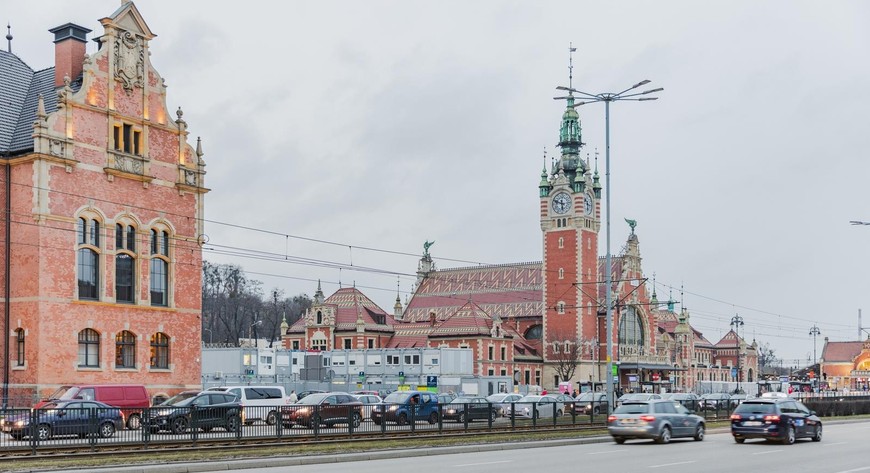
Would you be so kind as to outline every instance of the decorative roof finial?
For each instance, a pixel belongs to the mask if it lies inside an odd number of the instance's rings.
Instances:
[[[6,37],[8,44],[7,49],[10,54],[11,52],[11,42],[13,38],[12,34],[11,33],[11,27],[10,23],[7,23],[7,33]]]
[[[39,93],[38,97],[37,116],[37,117],[42,119],[46,118],[46,114],[43,95]]]
[[[573,47],[573,43],[569,41],[569,88],[573,88],[573,52],[576,52],[576,48]],[[569,90],[569,95],[571,92]]]

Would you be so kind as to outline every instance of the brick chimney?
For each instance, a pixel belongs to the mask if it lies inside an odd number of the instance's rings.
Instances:
[[[55,87],[62,87],[64,84],[64,77],[69,76],[71,80],[74,80],[82,74],[83,68],[83,61],[86,50],[86,35],[92,31],[92,30],[70,23],[48,30],[55,35],[55,78],[54,83]]]

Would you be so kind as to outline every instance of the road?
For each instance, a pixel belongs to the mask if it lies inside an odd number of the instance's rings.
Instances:
[[[802,471],[841,473],[870,472],[866,451],[866,440],[870,434],[870,422],[826,424],[823,442],[817,443],[804,439],[791,446],[751,440],[742,445],[736,444],[729,433],[710,433],[703,442],[678,439],[667,445],[660,445],[645,441],[630,441],[623,445],[604,443],[528,449],[519,444],[516,449],[499,451],[376,460],[348,463],[270,467],[257,467],[257,473],[320,473],[342,471],[352,471],[356,473],[442,473],[446,470],[457,472],[484,473],[526,472],[608,471],[714,472],[757,471],[769,472]],[[225,464],[220,465],[220,470],[242,473],[252,470]]]

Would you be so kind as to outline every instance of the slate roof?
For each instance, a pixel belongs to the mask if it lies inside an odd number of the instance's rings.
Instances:
[[[32,126],[36,116],[37,102],[39,94],[43,95],[46,113],[51,113],[57,110],[57,97],[54,85],[54,67],[34,71],[15,54],[0,50],[0,154],[9,154],[14,155],[29,151],[33,148]],[[81,86],[81,77],[70,85],[76,92]]]
[[[863,342],[859,341],[837,342],[828,341],[825,345],[821,357],[825,363],[840,362],[853,362],[856,357],[860,354],[863,348]]]
[[[542,262],[523,263],[496,265],[487,265],[439,270],[430,273],[421,282],[405,310],[403,318],[408,321],[428,321],[430,312],[435,312],[438,320],[443,320],[467,303],[472,302],[483,311],[493,317],[497,316],[504,320],[513,317],[539,317],[543,314]]]

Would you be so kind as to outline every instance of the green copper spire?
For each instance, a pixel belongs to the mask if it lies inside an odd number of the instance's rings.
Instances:
[[[560,127],[559,140],[558,145],[561,149],[560,167],[565,171],[571,181],[573,181],[576,173],[585,174],[585,165],[579,157],[580,148],[583,146],[582,139],[581,126],[578,113],[575,108],[575,98],[571,92],[573,79],[573,54],[576,50],[571,43],[569,49],[569,91],[567,96],[555,97],[558,100],[566,99],[566,108],[563,113]]]
[[[544,165],[542,169],[541,178],[539,185],[540,197],[544,197],[548,196],[551,188],[548,178],[548,174],[546,168],[546,148],[544,148]]]
[[[595,160],[595,167],[593,177],[593,191],[596,198],[601,198],[601,190],[602,186],[601,186],[599,178],[598,165],[598,152],[596,148],[595,155],[596,155]]]

